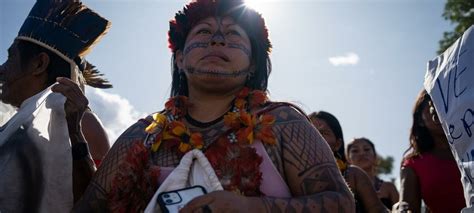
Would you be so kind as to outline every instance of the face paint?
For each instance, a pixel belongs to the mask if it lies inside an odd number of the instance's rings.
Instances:
[[[180,72],[185,72],[189,74],[196,75],[209,75],[217,77],[221,77],[225,78],[232,77],[232,78],[242,76],[246,76],[250,74],[250,70],[248,69],[233,71],[230,73],[220,70],[203,70],[197,69],[193,67],[187,67],[186,70],[180,70]]]
[[[238,49],[242,51],[250,58],[251,58],[251,51],[244,46],[243,44],[235,43],[229,43],[227,46],[230,48]]]
[[[184,55],[186,55],[191,51],[196,48],[207,48],[209,46],[209,42],[196,42],[194,43],[193,43],[186,47],[184,51]]]

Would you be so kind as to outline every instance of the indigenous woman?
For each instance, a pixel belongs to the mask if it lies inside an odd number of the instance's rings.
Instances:
[[[163,110],[139,121],[124,132],[111,149],[76,208],[79,212],[100,211],[138,212],[143,210],[160,184],[187,153],[191,151],[201,150],[208,159],[224,190],[212,192],[194,199],[183,208],[184,213],[203,209],[215,212],[276,212],[280,211],[349,212],[354,211],[354,200],[337,167],[330,150],[304,113],[289,104],[269,101],[266,92],[271,66],[269,55],[271,46],[264,20],[257,12],[244,6],[242,0],[197,0],[191,2],[170,21],[169,46],[172,52],[172,82],[171,97]]]
[[[401,178],[400,203],[406,204],[398,206],[400,210],[410,210],[415,213],[421,212],[421,200],[423,200],[430,212],[460,212],[466,205],[463,192],[460,173],[451,151],[446,137],[436,114],[435,109],[430,97],[425,90],[422,90],[418,96],[413,111],[413,122],[410,134],[410,146],[402,162],[400,178]]]
[[[348,160],[351,164],[359,167],[364,170],[371,180],[379,198],[382,202],[387,208],[391,209],[393,204],[399,201],[399,195],[397,190],[394,184],[390,182],[386,182],[377,177],[377,155],[374,144],[370,140],[366,138],[355,138],[348,144],[347,149],[347,156]]]
[[[356,200],[356,212],[386,212],[388,211],[378,199],[374,188],[370,187],[372,185],[370,180],[366,173],[356,166],[349,165],[345,157],[344,148],[344,142],[342,129],[339,122],[336,117],[329,113],[324,111],[320,111],[311,113],[309,116],[312,122],[322,135],[330,147],[334,154],[339,169],[353,193]]]

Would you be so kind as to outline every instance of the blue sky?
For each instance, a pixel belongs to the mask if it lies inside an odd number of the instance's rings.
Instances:
[[[411,112],[416,96],[422,87],[427,61],[436,56],[436,51],[443,32],[453,27],[441,17],[445,2],[440,0],[333,0],[260,0],[256,6],[266,19],[274,49],[271,55],[273,67],[269,85],[270,96],[275,100],[295,102],[308,112],[324,110],[334,114],[340,121],[343,128],[346,143],[355,137],[367,137],[375,143],[378,153],[383,156],[391,155],[396,159],[393,177],[397,176],[401,157],[408,146],[408,134],[411,122]],[[113,89],[102,91],[88,88],[86,94],[91,100],[92,107],[103,121],[113,139],[137,118],[161,109],[170,92],[170,52],[167,45],[168,22],[187,0],[83,0],[84,3],[112,21],[112,28],[87,58],[103,72],[114,85]],[[22,23],[35,1],[31,0],[0,0],[0,62],[6,60],[6,51],[16,35]]]

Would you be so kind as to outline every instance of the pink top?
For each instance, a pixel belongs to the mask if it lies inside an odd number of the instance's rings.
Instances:
[[[262,173],[262,180],[260,190],[267,196],[282,198],[291,198],[291,193],[288,186],[281,176],[280,174],[273,164],[265,149],[263,145],[260,141],[255,141],[251,146],[255,148],[257,153],[262,157],[262,162],[260,165],[260,170]],[[161,167],[160,170],[159,185],[169,176],[169,174],[173,171],[174,167]]]
[[[451,160],[440,159],[430,153],[426,153],[419,156],[407,159],[403,162],[403,166],[413,169],[416,174],[420,186],[422,198],[432,213],[449,213],[454,212],[459,213],[465,206],[465,202],[461,180],[460,172],[455,161]]]

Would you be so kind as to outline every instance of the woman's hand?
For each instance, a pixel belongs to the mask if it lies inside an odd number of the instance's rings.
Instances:
[[[259,208],[257,201],[260,198],[254,198],[242,196],[231,192],[225,191],[215,191],[208,194],[197,197],[188,203],[180,212],[184,213],[199,212],[214,212],[212,213],[221,212],[249,212],[253,211],[257,212]]]
[[[57,80],[58,84],[55,85],[50,89],[54,92],[60,93],[67,98],[65,105],[65,109],[66,117],[70,134],[77,134],[81,133],[80,130],[80,122],[89,103],[87,99],[80,88],[78,84],[75,83],[71,80],[67,78],[62,77],[58,77]]]

